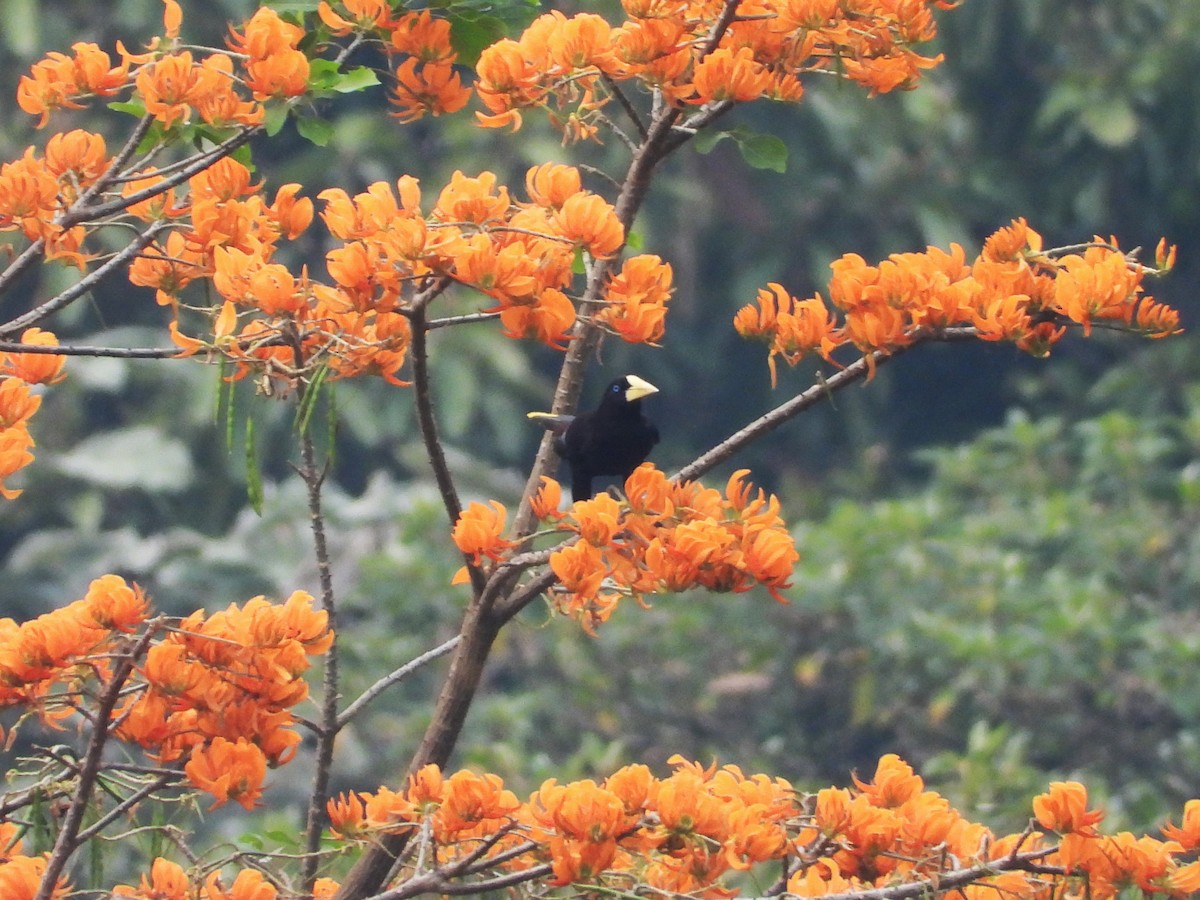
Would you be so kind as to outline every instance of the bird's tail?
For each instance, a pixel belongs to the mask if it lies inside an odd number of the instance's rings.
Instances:
[[[571,415],[558,415],[542,412],[529,412],[526,417],[542,425],[545,429],[555,434],[561,435],[566,431],[575,417]]]

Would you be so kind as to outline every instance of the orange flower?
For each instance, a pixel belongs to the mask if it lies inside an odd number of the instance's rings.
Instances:
[[[19,489],[12,489],[4,486],[4,480],[32,462],[34,458],[29,449],[34,443],[23,423],[0,430],[0,495],[7,499],[15,499],[23,492]]]
[[[1200,799],[1191,799],[1185,805],[1180,827],[1170,823],[1163,827],[1162,832],[1165,837],[1180,844],[1184,851],[1191,851],[1200,848]]]
[[[167,236],[165,247],[151,246],[146,248],[129,267],[129,281],[136,285],[155,288],[157,302],[161,305],[172,305],[177,301],[179,293],[191,282],[208,274],[204,254],[190,246],[181,232],[173,231]]]
[[[1179,312],[1148,297],[1143,297],[1138,305],[1135,320],[1137,329],[1151,338],[1157,339],[1177,334],[1183,331],[1179,323]]]
[[[472,502],[460,515],[452,531],[452,539],[463,554],[471,557],[473,564],[479,565],[485,556],[498,561],[505,549],[511,547],[514,543],[500,537],[505,527],[507,511],[504,505],[492,499],[489,503],[491,508],[477,502]]]
[[[672,293],[673,269],[654,254],[641,254],[625,260],[619,273],[615,274],[605,287],[604,296],[607,305],[597,313],[596,320],[605,323],[627,341],[653,343],[662,338],[668,301]]]
[[[0,231],[20,227],[27,238],[33,241],[47,232],[45,221],[50,221],[57,206],[58,186],[57,180],[42,161],[35,157],[33,149],[29,147],[21,159],[0,164]]]
[[[214,872],[206,879],[205,888],[207,895],[206,900],[275,900],[279,891],[273,885],[266,881],[262,872],[254,869],[245,869],[237,875],[228,890],[222,889],[220,872]]]
[[[911,766],[895,754],[887,754],[880,758],[873,780],[865,783],[854,776],[853,780],[857,788],[867,797],[874,806],[889,808],[899,807],[922,791],[924,786],[923,778],[915,774]]]
[[[48,54],[46,59],[34,64],[28,76],[22,76],[18,84],[17,101],[23,111],[41,117],[37,127],[45,126],[51,112],[59,108],[82,108],[72,97],[87,94],[109,97],[126,84],[128,76],[128,60],[118,67],[112,67],[110,56],[93,43],[78,42],[72,45],[74,58],[55,52]]]
[[[31,384],[56,384],[64,379],[63,369],[66,359],[61,355],[41,353],[17,353],[3,353],[3,368],[5,372],[22,381]],[[55,334],[35,327],[25,330],[21,336],[20,343],[33,346],[50,347],[59,345]],[[0,413],[0,419],[4,419],[3,413]]]
[[[478,225],[494,224],[506,220],[511,204],[507,188],[503,186],[497,187],[495,174],[486,170],[476,177],[469,177],[456,169],[448,183],[440,193],[433,212],[434,217],[442,221],[454,223],[462,222]]]
[[[434,816],[434,831],[439,840],[450,841],[460,832],[473,830],[479,825],[486,831],[505,821],[521,806],[512,792],[503,788],[503,782],[498,776],[489,774],[481,775],[463,770],[455,773],[445,780],[443,799]]]
[[[1099,834],[1093,826],[1104,818],[1104,813],[1098,810],[1092,811],[1087,810],[1087,792],[1085,787],[1077,782],[1051,782],[1049,791],[1033,798],[1034,815],[1042,827],[1064,834],[1076,834],[1093,837]]]
[[[559,512],[562,494],[561,486],[557,480],[544,475],[540,477],[541,485],[531,500],[531,508],[536,518],[540,520],[561,518],[564,514]]]
[[[413,56],[401,64],[395,72],[396,81],[391,100],[399,109],[391,114],[403,123],[414,122],[427,114],[435,116],[457,112],[465,106],[470,97],[470,90],[463,86],[460,76],[449,62],[421,62]]]
[[[147,617],[149,606],[148,601],[141,589],[135,584],[131,586],[121,577],[109,574],[92,581],[84,598],[87,609],[88,618],[100,628],[129,633]]]
[[[191,108],[201,95],[200,67],[196,65],[190,52],[182,52],[164,55],[152,64],[142,67],[135,79],[136,87],[149,115],[153,116],[164,126],[169,127],[177,121],[186,122],[190,116]]]
[[[255,98],[259,101],[277,97],[294,97],[305,93],[310,72],[309,60],[303,52],[297,49],[282,49],[263,58],[252,60],[246,63],[247,77],[246,83]]]
[[[302,186],[293,182],[280,186],[273,202],[265,211],[281,234],[289,240],[295,240],[306,230],[311,223],[314,211],[313,201],[309,198],[297,198],[296,196]]]
[[[70,201],[78,195],[78,188],[90,185],[104,172],[108,165],[105,140],[102,135],[76,129],[69,132],[56,134],[47,142],[44,155],[46,169],[58,179],[61,190]]]
[[[475,65],[476,75],[475,89],[483,103],[492,113],[499,114],[514,112],[517,108],[535,103],[545,92],[540,83],[541,71],[537,65],[527,59],[521,45],[510,39],[503,39],[492,44],[482,52]],[[519,128],[519,117],[515,120]]]
[[[17,427],[24,427],[25,424],[41,405],[41,397],[32,393],[28,383],[17,377],[0,378],[0,431],[4,431]]]
[[[589,13],[580,13],[568,18],[555,10],[550,15],[556,17],[548,37],[546,49],[551,64],[566,72],[593,67],[604,69],[608,67],[607,59],[611,54],[611,25],[601,16]]]
[[[331,834],[338,839],[353,839],[367,831],[366,809],[362,797],[369,796],[352,792],[348,794],[341,794],[327,801],[326,808],[330,823]]]
[[[697,97],[690,102],[703,103],[726,101],[743,102],[758,98],[771,84],[771,77],[763,65],[755,61],[753,51],[750,47],[740,47],[736,52],[727,47],[720,47],[705,56],[696,64],[692,79]]]
[[[1059,260],[1060,269],[1054,283],[1054,308],[1069,318],[1081,324],[1085,335],[1089,335],[1093,319],[1113,319],[1122,321],[1128,326],[1132,316],[1137,295],[1140,291],[1141,269],[1131,269],[1123,255],[1117,251],[1096,247],[1085,252],[1083,256],[1070,255]]]
[[[536,205],[550,209],[559,209],[571,197],[582,191],[581,178],[578,168],[556,163],[545,163],[531,168],[526,173],[526,188],[531,201]]]
[[[153,196],[129,205],[126,212],[146,222],[179,216],[187,212],[187,207],[177,205],[175,201],[175,188],[169,188]],[[152,171],[144,173],[144,177],[135,177],[123,183],[121,189],[122,196],[126,197],[160,184],[164,181],[163,176]]]
[[[334,12],[327,0],[321,0],[317,8],[319,17],[335,36],[344,36],[355,30],[366,31],[391,27],[394,23],[391,17],[391,4],[385,0],[342,0],[341,5],[353,18],[349,20]]]
[[[190,900],[195,894],[195,888],[185,871],[180,865],[161,857],[156,857],[152,863],[149,878],[143,874],[138,887],[127,885],[117,885],[113,890],[114,896],[142,898],[146,900]]]
[[[45,856],[31,857],[19,855],[9,858],[0,864],[0,896],[8,900],[32,900],[40,894],[47,861]],[[70,886],[61,876],[49,894],[51,900],[65,900],[70,890]]]
[[[565,349],[563,344],[576,318],[575,304],[561,291],[553,288],[547,288],[539,293],[533,304],[507,307],[501,310],[500,317],[507,337],[517,338],[532,337],[556,349]]]
[[[216,737],[208,745],[197,745],[192,751],[184,770],[191,785],[212,795],[216,799],[210,809],[218,807],[230,800],[235,800],[248,810],[253,809],[260,795],[266,770],[266,757],[259,747],[242,737],[233,742],[223,737]]]
[[[582,246],[595,258],[602,259],[609,258],[619,250],[625,239],[624,229],[617,217],[614,208],[598,195],[583,192],[569,196],[551,219],[556,232],[569,240]]]
[[[391,44],[397,51],[408,54],[424,62],[451,63],[455,57],[451,41],[451,25],[449,19],[433,18],[429,10],[406,12],[394,25],[391,36]]]

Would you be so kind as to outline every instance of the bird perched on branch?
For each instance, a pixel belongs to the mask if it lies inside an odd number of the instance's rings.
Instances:
[[[606,388],[599,405],[594,411],[572,416],[529,412],[528,417],[537,421],[556,435],[555,450],[570,466],[573,501],[591,498],[593,478],[600,476],[618,476],[625,480],[646,458],[659,439],[658,430],[642,413],[640,400],[659,391],[656,387],[636,375],[628,375],[614,381]]]

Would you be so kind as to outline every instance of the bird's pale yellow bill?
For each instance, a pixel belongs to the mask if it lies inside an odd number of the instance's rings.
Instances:
[[[625,376],[629,386],[625,393],[625,397],[628,402],[632,402],[658,392],[658,388],[647,381],[633,374]]]

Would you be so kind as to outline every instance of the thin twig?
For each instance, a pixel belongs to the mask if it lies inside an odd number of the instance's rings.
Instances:
[[[448,653],[456,647],[462,638],[458,634],[440,645],[422,654],[378,680],[359,695],[338,717],[335,728],[340,731],[364,708],[387,689],[434,660]]]
[[[957,341],[977,338],[977,329],[966,327],[918,333],[909,344],[887,353],[875,351],[851,363],[832,375],[819,379],[818,383],[759,417],[689,463],[672,476],[672,480],[679,481],[695,480],[751,443],[777,428],[807,409],[831,397],[833,393],[868,377],[874,369],[920,344],[932,341]]]
[[[178,357],[180,353],[180,348],[130,348],[78,345],[38,345],[24,344],[17,341],[0,340],[0,352],[56,355],[86,357],[101,357],[131,359],[168,359]]]
[[[142,636],[132,643],[130,650],[115,666],[109,681],[98,696],[95,712],[95,722],[79,772],[72,800],[65,814],[52,851],[48,859],[34,900],[48,900],[54,893],[68,862],[76,849],[80,846],[79,831],[90,802],[101,767],[104,749],[107,744],[109,721],[119,698],[122,687],[133,671],[136,660],[142,656],[158,629],[156,622],[151,620]]]
[[[82,844],[101,832],[105,828],[127,811],[133,808],[144,799],[175,781],[181,780],[183,776],[176,771],[168,775],[161,775],[154,781],[125,798],[106,814],[78,835],[78,842]]]
[[[127,246],[61,293],[0,327],[0,338],[8,338],[19,333],[27,327],[34,325],[66,306],[89,291],[112,272],[127,263],[153,241],[155,237],[171,225],[166,220],[160,220],[153,223]]]

